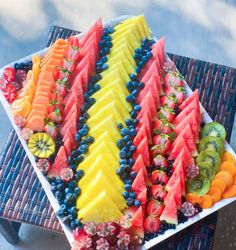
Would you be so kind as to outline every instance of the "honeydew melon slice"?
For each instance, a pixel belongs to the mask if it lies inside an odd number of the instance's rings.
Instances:
[[[114,202],[109,196],[105,190],[99,194],[94,200],[89,203],[83,208],[78,211],[78,219],[81,219],[83,223],[87,222],[102,223],[102,222],[115,221],[121,218],[122,214],[120,210],[119,210]]]
[[[126,101],[126,96],[123,91],[122,87],[124,87],[123,84],[121,88],[119,80],[114,80],[116,81],[113,81],[99,91],[95,93],[95,94],[91,96],[97,100],[98,100],[104,96],[107,94],[105,93],[111,92],[114,96],[114,98],[119,98],[120,102],[121,101],[127,111],[128,109],[129,113],[132,109],[132,108],[131,104]]]
[[[126,205],[125,201],[120,192],[117,192],[114,188],[114,183],[111,183],[111,181],[103,175],[101,171],[99,171],[94,178],[90,185],[86,188],[82,190],[82,193],[78,198],[76,202],[76,206],[79,210],[80,209],[84,207],[92,200],[96,199],[96,198],[101,192],[105,190],[109,196],[114,202],[117,205],[118,209],[122,211],[126,206]]]

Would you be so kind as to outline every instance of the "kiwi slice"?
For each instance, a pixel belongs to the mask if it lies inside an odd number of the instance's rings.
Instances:
[[[206,124],[201,131],[201,138],[209,136],[218,137],[222,139],[224,141],[226,137],[226,131],[223,125],[217,122],[211,122],[207,124]]]
[[[55,154],[55,143],[51,136],[49,134],[41,132],[33,134],[29,139],[28,144],[28,145],[30,152],[39,158],[46,158],[50,157],[54,152]]]
[[[198,163],[197,167],[198,165],[199,169],[200,175],[205,176],[207,179],[212,180],[214,178],[215,174],[215,168],[210,164],[206,162],[201,162],[199,163]]]
[[[187,182],[187,192],[192,193],[194,193],[198,195],[198,196],[202,196],[206,194],[209,191],[210,187],[210,180],[205,177],[206,176],[199,175],[193,179],[189,179]]]
[[[220,164],[221,164],[221,160],[220,156],[217,152],[213,151],[203,150],[205,151],[202,151],[198,156],[196,160],[198,165],[201,162],[205,162],[210,164],[214,169],[216,174],[216,172],[218,172]]]
[[[224,146],[222,141],[219,137],[209,136],[208,136],[201,139],[198,145],[198,149],[200,153],[201,151],[205,150],[214,151],[218,152],[221,157],[224,151]]]

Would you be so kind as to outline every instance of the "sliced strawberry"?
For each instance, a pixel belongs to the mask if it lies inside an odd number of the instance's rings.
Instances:
[[[67,81],[65,80],[57,80],[56,85],[56,90],[58,91],[58,95],[62,96],[60,97],[65,97],[67,93]]]
[[[144,223],[144,228],[145,232],[152,233],[154,233],[158,231],[160,227],[160,225],[161,223],[159,218],[154,216],[149,216],[145,218]]]
[[[174,119],[174,116],[175,114],[173,109],[168,107],[162,107],[158,113],[158,115],[159,119],[164,120],[166,120],[170,122]]]
[[[172,86],[176,87],[174,86],[183,86],[183,77],[176,71],[170,71],[172,72],[168,72],[165,76],[164,81],[167,88]]]
[[[158,216],[159,217],[164,209],[164,205],[158,201],[152,199],[148,202],[146,210],[148,215]]]
[[[165,172],[161,170],[157,170],[153,172],[152,172],[151,176],[151,180],[153,184],[160,184],[164,185],[168,182],[169,178]]]
[[[154,126],[154,133],[157,134],[168,134],[172,132],[173,132],[174,128],[174,124],[173,126],[171,123],[164,119],[164,120],[159,119],[155,121]]]
[[[157,155],[153,160],[153,164],[158,167],[165,168],[168,166],[168,163],[166,158],[161,155]]]
[[[55,124],[56,123],[50,122],[49,122],[45,125],[44,130],[46,132],[54,138],[56,138],[57,134],[58,134],[58,130]]]
[[[151,195],[153,198],[158,200],[159,199],[163,200],[165,197],[167,193],[167,192],[164,187],[163,185],[159,184],[158,185],[154,185],[152,186],[150,192],[151,190]]]
[[[171,146],[171,142],[169,136],[166,134],[161,134],[159,135],[155,135],[153,139],[153,143],[154,142],[152,147],[151,150],[153,154],[153,156],[155,156],[159,154],[165,155],[163,154],[167,153]]]
[[[48,118],[52,121],[57,122],[61,122],[62,120],[62,116],[61,112],[59,108],[55,108],[55,110],[48,115]]]
[[[9,82],[15,81],[16,73],[15,69],[11,67],[8,67],[4,69],[3,75],[5,79]]]
[[[175,96],[162,96],[160,102],[161,102],[161,106],[164,106],[162,107],[166,106],[170,108],[174,108],[176,104],[177,101]]]
[[[183,87],[179,87],[178,86],[174,87],[168,87],[165,92],[166,96],[167,96],[172,99],[175,99],[175,103],[180,104],[182,103],[185,97],[186,91]]]
[[[7,101],[11,103],[16,99],[17,95],[17,91],[15,87],[10,83],[9,82],[3,90],[3,94],[7,100]]]

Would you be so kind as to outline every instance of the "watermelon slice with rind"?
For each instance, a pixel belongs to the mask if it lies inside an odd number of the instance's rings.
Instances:
[[[146,186],[151,186],[151,184],[152,184],[150,179],[148,175],[146,167],[141,154],[140,154],[135,161],[134,165],[132,166],[132,170],[133,170],[138,173],[140,169],[143,169],[143,172],[145,180]]]
[[[72,107],[68,113],[64,115],[66,115],[66,116],[64,120],[64,122],[68,121],[73,114],[75,113],[76,119],[78,120],[80,114],[80,110],[78,110],[77,105],[75,102]]]
[[[58,151],[57,154],[57,155],[47,175],[50,178],[54,177],[58,177],[59,176],[62,169],[68,167],[67,160],[67,155],[64,146],[61,146]]]
[[[68,114],[69,113],[71,109],[75,102],[79,111],[83,103],[83,98],[78,99],[78,97],[75,91],[72,92],[68,93],[68,95],[64,100],[66,104],[65,105],[63,112],[64,114]]]
[[[62,128],[60,130],[61,135],[64,137],[67,130],[67,129],[71,128],[71,131],[72,135],[75,135],[77,131],[77,122],[76,113],[73,113],[71,117],[69,118],[65,124],[63,124]]]
[[[182,130],[173,143],[172,146],[173,147],[174,147],[176,143],[177,144],[179,143],[178,140],[181,136],[185,140],[186,144],[188,147],[193,157],[197,156],[198,154],[198,153],[195,141],[194,136],[192,132],[192,130],[189,124],[186,124],[185,128]]]
[[[142,155],[143,160],[145,164],[145,166],[149,166],[150,164],[150,157],[149,153],[148,142],[147,137],[145,137],[138,146],[137,149],[134,154],[133,157],[136,160],[140,154],[141,155]]]
[[[151,91],[152,90],[149,90],[146,95],[145,98],[143,98],[140,104],[141,108],[145,110],[149,110],[149,113],[152,115],[151,118],[150,122],[152,123],[153,119],[156,119],[157,117],[157,110],[155,104],[153,95]]]
[[[133,144],[136,146],[138,146],[141,142],[143,139],[143,138],[147,137],[147,135],[146,128],[144,124],[142,124],[139,128],[137,133],[133,141]]]
[[[70,129],[67,129],[64,135],[63,140],[64,144],[66,141],[68,137],[69,139],[71,144],[71,148],[73,149],[77,146],[76,145],[74,138],[74,135],[72,134],[73,130],[74,129],[68,128]]]
[[[140,115],[140,119],[138,115],[139,120],[138,128],[138,132],[142,125],[146,126],[145,127],[147,136],[149,144],[153,143],[152,142],[152,129],[150,119],[150,115],[148,110],[145,110],[143,108],[139,114]]]
[[[143,169],[140,169],[138,173],[133,181],[132,186],[132,190],[136,192],[138,194],[143,191],[146,187],[144,173],[143,174]]]
[[[178,225],[177,208],[175,200],[174,193],[170,192],[166,195],[166,196],[164,200],[165,206],[165,207],[160,217],[160,220],[163,221],[164,221],[170,224],[173,224]]]
[[[67,157],[70,156],[72,149],[72,143],[70,142],[70,138],[66,138],[65,142],[64,143],[64,147]]]
[[[181,120],[176,123],[176,122],[174,119],[175,125],[175,131],[178,136],[184,129],[187,125],[188,124],[190,125],[192,133],[194,137],[195,142],[197,143],[199,140],[199,124],[198,119],[200,118],[196,118],[200,115],[199,114],[194,108],[192,111],[185,116],[182,117],[182,120]],[[184,111],[183,109],[182,113]]]
[[[189,106],[189,105],[194,99],[199,100],[199,92],[197,88],[191,95],[187,98],[179,105],[179,109],[183,110],[185,107]]]
[[[163,36],[162,38],[161,38],[153,45],[152,49],[153,53],[157,52],[161,68],[163,68],[164,63],[165,59],[165,54],[164,50],[165,46],[165,40]]]

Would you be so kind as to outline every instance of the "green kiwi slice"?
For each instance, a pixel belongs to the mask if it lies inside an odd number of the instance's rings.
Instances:
[[[199,167],[199,171],[200,175],[205,176],[207,179],[212,180],[214,178],[215,174],[215,168],[210,164],[206,162],[199,162],[197,166]]]
[[[215,168],[215,173],[218,172],[221,162],[221,160],[220,156],[217,152],[213,151],[203,150],[205,151],[202,151],[198,156],[196,160],[198,165],[201,162],[206,162],[213,166],[214,170]]]
[[[226,137],[226,131],[223,125],[217,122],[211,122],[207,124],[206,124],[201,131],[201,138],[209,136],[218,137],[222,139],[224,141]]]
[[[224,145],[222,141],[219,137],[208,136],[201,139],[198,145],[198,148],[199,152],[204,151],[202,150],[214,151],[218,152],[220,155],[221,157],[224,151]]]
[[[189,179],[187,182],[187,192],[192,193],[194,193],[198,195],[198,196],[202,196],[206,194],[209,191],[210,187],[210,180],[205,177],[206,176],[199,175],[193,179]]]

